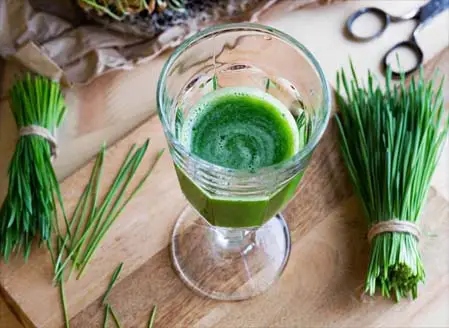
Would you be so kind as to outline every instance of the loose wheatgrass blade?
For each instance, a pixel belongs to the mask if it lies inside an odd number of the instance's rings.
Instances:
[[[107,208],[109,207],[112,200],[117,189],[123,181],[124,176],[125,176],[128,169],[131,161],[132,155],[136,147],[135,143],[131,148],[126,157],[115,178],[113,183],[105,197],[101,205],[92,209],[89,219],[84,232],[72,250],[74,259],[73,262],[75,266],[79,266],[79,257],[82,256],[83,251],[86,245],[88,245],[97,232],[103,217]],[[94,206],[98,197],[98,193],[99,191],[97,187],[95,190],[94,199]]]
[[[137,193],[143,186],[150,176],[163,154],[164,150],[158,152],[155,160],[145,175],[131,193],[125,201],[119,206],[114,205],[106,220],[105,224],[99,232],[95,240],[91,244],[87,246],[88,251],[86,252],[86,256],[80,269],[80,272],[78,276],[78,279],[83,275],[89,262],[99,245],[99,244],[109,229],[115,221],[121,214],[124,210],[130,201],[134,198]],[[118,200],[122,199],[121,195],[119,195]],[[135,171],[130,174],[134,176]],[[138,165],[136,166],[140,166],[140,160]],[[118,208],[115,212],[113,210]],[[126,185],[124,190],[126,191]]]
[[[52,153],[50,144],[44,137],[36,135],[24,135],[19,138],[8,170],[9,180],[7,195],[0,210],[0,254],[6,263],[12,253],[22,251],[25,259],[29,256],[33,240],[37,240],[39,244],[45,243],[50,240],[53,226],[58,223],[54,221],[56,202],[63,203],[56,177],[51,162]],[[43,77],[27,74],[24,78],[15,82],[10,91],[10,106],[18,129],[33,126],[39,126],[54,134],[63,119],[65,111],[64,99],[59,84]],[[67,219],[62,206],[62,212],[67,225]]]
[[[63,312],[64,322],[65,328],[70,328],[70,321],[67,309],[67,305],[65,293],[64,279],[63,278],[58,282],[59,286],[59,289],[61,301],[61,304]],[[56,243],[57,245],[57,250],[60,254],[64,252],[63,243],[62,237],[58,236]],[[63,272],[62,275],[63,277]]]
[[[144,176],[125,199],[128,187],[131,183],[135,175],[148,148],[149,139],[138,150],[134,144],[126,157],[109,190],[101,203],[97,205],[99,186],[104,158],[104,147],[97,157],[98,166],[94,165],[88,186],[86,195],[82,195],[79,204],[80,212],[82,207],[87,206],[86,213],[89,213],[85,223],[78,232],[74,232],[72,237],[77,239],[72,244],[63,262],[61,261],[62,255],[58,251],[58,264],[55,270],[55,280],[58,281],[69,262],[73,262],[72,269],[76,266],[79,268],[78,280],[84,273],[87,266],[104,237],[114,222],[121,214],[129,203],[149,178],[155,166],[163,154],[163,150],[158,153],[154,162]],[[84,196],[94,200],[87,205],[84,205]],[[72,227],[74,221],[70,222],[70,227]],[[72,272],[70,270],[69,278]]]
[[[97,156],[88,184],[85,190],[85,192],[80,199],[79,204],[82,208],[80,216],[73,216],[70,225],[76,221],[77,225],[75,230],[71,241],[71,245],[75,245],[78,241],[77,237],[80,232],[85,230],[91,223],[90,217],[93,217],[95,214],[97,203],[99,188],[101,181],[104,163],[105,150],[105,145],[103,145],[100,151]],[[76,260],[74,260],[72,265],[70,271],[68,279],[70,278],[76,265]]]
[[[149,141],[148,139],[143,146],[139,148],[133,153],[136,145],[133,146],[128,154],[125,159],[117,175],[117,176],[109,190],[102,205],[98,211],[95,228],[94,227],[93,235],[96,235],[101,226],[101,224],[106,217],[111,205],[113,206],[114,203],[113,200],[116,196],[118,191],[122,189],[126,182],[129,177],[130,172],[135,165],[136,160],[142,155],[142,151],[148,147]]]
[[[107,304],[105,306],[105,313],[103,323],[103,328],[107,328],[108,324],[108,319],[111,311],[110,310],[110,306],[111,305]]]
[[[102,172],[101,171],[103,165],[104,155],[104,150],[103,148],[97,156],[93,167],[91,176],[87,185],[78,201],[74,211],[71,218],[68,229],[64,238],[63,239],[63,247],[70,253],[71,248],[68,246],[69,238],[72,245],[76,242],[78,231],[80,224],[80,220],[82,220],[85,214],[86,208],[86,203],[89,197],[92,188],[92,184],[98,183],[99,175],[98,171]],[[63,252],[59,252],[59,253],[55,267],[55,274],[59,271],[60,266],[63,259]],[[75,222],[77,225],[73,234],[69,232],[74,228]],[[72,272],[73,266],[69,274],[69,279]],[[57,280],[60,278],[56,276]]]
[[[110,311],[115,324],[117,328],[122,328],[122,326],[120,320],[118,316],[115,312],[112,306],[110,306]]]
[[[111,278],[111,280],[104,295],[102,299],[102,304],[105,304],[108,297],[121,271],[123,266],[123,262],[121,262],[114,272]]]
[[[114,321],[114,322],[118,328],[121,328],[122,326],[119,319],[117,315],[110,304],[106,302],[109,295],[121,271],[123,266],[123,262],[121,262],[112,275],[111,280],[104,295],[102,299],[102,304],[106,306],[106,316],[107,316],[109,312],[111,314]]]
[[[157,305],[155,304],[152,309],[148,323],[148,328],[153,328],[156,316],[157,309]]]
[[[104,157],[104,147],[97,156],[92,170],[91,176],[88,183],[76,205],[71,219],[67,230],[63,239],[63,250],[57,250],[58,256],[54,264],[55,281],[59,281],[63,277],[61,273],[63,272],[62,261],[68,262],[72,256],[71,248],[68,245],[70,239],[71,244],[73,245],[76,239],[76,234],[72,235],[70,232],[73,228],[75,223],[79,223],[80,217],[84,211],[85,202],[88,198],[92,183],[98,183],[98,179],[100,178]],[[64,257],[65,249],[69,254],[65,260]],[[72,274],[73,266],[70,271],[68,280]],[[59,232],[57,238],[62,237],[61,232]],[[50,251],[52,251],[51,246],[49,246]]]
[[[106,206],[104,206],[100,217],[98,218],[96,227],[91,236],[92,237],[86,245],[86,249],[83,253],[79,261],[80,267],[80,273],[78,279],[83,273],[88,261],[96,248],[91,245],[97,245],[106,232],[109,226],[108,223],[111,219],[111,214],[120,203],[126,192],[129,185],[133,178],[148,147],[149,141],[148,139],[147,142],[142,147],[138,149],[125,166],[123,173],[117,181],[121,181],[117,184],[114,183],[110,190],[111,199],[109,198],[110,203]]]
[[[77,242],[77,238],[81,228],[84,227],[85,221],[87,219],[87,215],[91,213],[95,208],[95,200],[90,197],[95,187],[100,185],[99,184],[103,167],[105,151],[104,145],[97,157],[92,173],[91,177],[88,183],[86,190],[86,197],[82,201],[81,212],[79,217],[72,219],[77,219],[77,224],[72,238],[72,242],[75,243]],[[94,202],[89,209],[90,201]],[[95,192],[96,197],[98,192]]]
[[[369,72],[366,87],[359,80],[351,63],[351,81],[343,70],[337,73],[337,100],[340,112],[336,118],[340,133],[342,154],[355,191],[362,204],[369,228],[382,221],[398,220],[417,223],[430,187],[430,182],[449,130],[449,118],[443,107],[442,82],[435,93],[432,81],[424,82],[423,71],[407,85],[403,73],[399,85],[393,85],[391,68],[387,70],[385,89],[374,83],[375,77]],[[364,291],[372,296],[379,289],[384,297],[399,299],[410,295],[415,299],[418,294],[418,283],[424,282],[425,274],[416,236],[409,233],[397,232],[387,232],[376,235],[371,242],[370,258]]]
[[[85,247],[88,242],[89,238],[93,235],[101,215],[104,211],[109,205],[114,195],[114,192],[119,184],[123,181],[124,172],[129,165],[131,155],[137,145],[133,145],[127,155],[124,162],[120,168],[118,173],[114,180],[112,187],[111,187],[99,209],[92,210],[86,226],[81,236],[74,245],[72,245],[71,249],[64,262],[58,266],[57,270],[55,273],[55,277],[58,277],[61,272],[67,265],[73,257],[73,263],[76,264],[81,252]],[[93,195],[94,199],[96,199],[98,195]],[[98,188],[96,188],[94,192],[98,192]],[[101,155],[98,153],[97,158]]]

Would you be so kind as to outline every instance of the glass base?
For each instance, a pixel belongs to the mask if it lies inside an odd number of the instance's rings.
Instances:
[[[214,299],[228,301],[244,300],[255,296],[265,291],[279,278],[285,267],[289,257],[291,244],[289,231],[286,223],[282,215],[278,214],[261,227],[252,229],[237,229],[216,227],[211,225],[194,210],[191,206],[187,206],[176,222],[172,236],[171,254],[174,267],[183,282],[194,291],[204,296]]]

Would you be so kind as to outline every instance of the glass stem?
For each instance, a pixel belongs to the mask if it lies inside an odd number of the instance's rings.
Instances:
[[[257,229],[233,228],[225,228],[215,227],[211,229],[212,233],[212,237],[216,251],[225,257],[228,256],[245,254],[251,251],[256,243],[256,233]]]

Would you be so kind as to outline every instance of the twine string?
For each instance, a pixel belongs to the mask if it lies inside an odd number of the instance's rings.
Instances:
[[[374,237],[380,234],[388,232],[397,232],[408,233],[412,235],[419,241],[421,234],[419,227],[414,223],[409,221],[394,219],[389,219],[391,220],[381,221],[373,225],[370,229],[367,236],[369,242],[371,243]]]
[[[24,136],[28,136],[32,135],[39,136],[47,140],[50,146],[51,158],[52,160],[56,158],[58,154],[58,148],[57,141],[53,134],[47,129],[37,125],[27,125],[29,126],[22,127],[19,132],[20,137]]]

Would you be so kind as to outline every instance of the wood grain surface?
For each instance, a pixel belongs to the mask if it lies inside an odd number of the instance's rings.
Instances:
[[[422,244],[428,277],[427,284],[420,289],[420,300],[394,306],[389,302],[376,299],[359,299],[367,258],[367,247],[364,237],[365,231],[356,202],[352,196],[335,146],[336,130],[331,127],[317,150],[298,195],[286,211],[294,242],[291,259],[280,281],[265,294],[253,300],[237,303],[220,303],[195,297],[175,276],[168,260],[167,242],[173,222],[185,203],[175,181],[168,153],[149,182],[160,194],[178,200],[168,206],[147,188],[116,224],[97,254],[85,278],[68,284],[69,309],[74,327],[98,327],[101,316],[98,299],[103,292],[116,265],[124,259],[125,265],[121,280],[111,295],[112,303],[127,327],[143,327],[153,303],[158,302],[160,309],[156,327],[307,327],[311,326],[358,327],[449,327],[448,266],[447,226],[449,195],[449,148],[447,144],[436,173],[423,220],[425,236]],[[58,177],[66,177],[92,157],[104,140],[111,144],[154,112],[154,86],[165,56],[133,71],[108,74],[88,86],[66,91],[69,114],[60,136],[63,153],[56,163]],[[332,84],[335,71],[351,55],[361,74],[368,68],[378,70],[377,64],[385,50],[408,34],[413,24],[403,23],[392,26],[382,38],[373,43],[358,44],[345,39],[338,27],[354,9],[369,5],[379,6],[398,14],[418,5],[423,1],[353,1],[328,7],[304,9],[266,22],[291,34],[310,48],[316,54]],[[7,267],[0,265],[0,327],[12,328],[29,327],[61,327],[61,314],[56,292],[50,285],[51,274],[47,262],[26,266],[15,262],[12,276]],[[425,60],[433,59],[427,66],[426,73],[429,77],[437,66],[449,77],[449,50],[437,53],[449,43],[449,36],[441,31],[449,31],[449,10],[442,15],[425,30],[419,40],[425,49]],[[4,97],[0,103],[0,199],[5,190],[7,164],[14,148],[16,132]],[[123,146],[161,135],[159,123],[153,119],[135,131],[132,138],[109,151],[109,157],[120,158]],[[68,206],[73,206],[82,185],[87,180],[88,168],[84,168],[63,183]],[[0,64],[2,94],[8,87],[16,69],[10,62],[6,69]],[[445,84],[446,109],[449,108],[449,84]],[[152,156],[162,144],[155,143],[151,148]],[[44,251],[37,251],[34,256],[40,259],[45,257]],[[114,171],[114,161],[108,161],[110,174]],[[301,29],[297,26],[313,26],[315,29]],[[144,206],[144,210],[136,210],[133,206]],[[151,212],[155,207],[162,215]]]
[[[115,224],[93,259],[86,275],[80,280],[71,279],[66,285],[68,304],[72,327],[100,327],[104,315],[99,301],[118,262],[124,261],[124,270],[110,297],[111,303],[119,314],[125,327],[144,327],[153,303],[159,305],[156,327],[290,327],[313,326],[345,327],[354,326],[449,326],[449,263],[446,255],[449,251],[449,203],[437,184],[432,187],[423,216],[424,237],[421,246],[427,273],[427,284],[420,287],[420,298],[415,301],[404,301],[397,305],[383,299],[360,297],[368,258],[368,245],[366,241],[366,228],[357,201],[353,195],[338,151],[336,126],[332,121],[316,151],[297,194],[285,212],[293,239],[292,254],[286,270],[279,281],[266,293],[252,300],[236,303],[225,303],[199,297],[184,286],[171,268],[168,247],[170,233],[176,219],[186,203],[179,189],[170,157],[166,153],[150,180]],[[51,264],[47,251],[33,250],[28,265],[18,259],[7,266],[0,264],[0,281],[1,289],[23,324],[30,327],[62,327],[62,320],[58,290],[51,286]],[[149,159],[166,144],[158,118],[154,117],[108,150],[105,172],[105,179],[110,181],[132,143],[141,143],[150,136],[152,142]],[[73,208],[88,178],[92,162],[63,182],[62,189],[68,210]],[[436,66],[449,60],[449,48],[431,63],[428,73]]]

